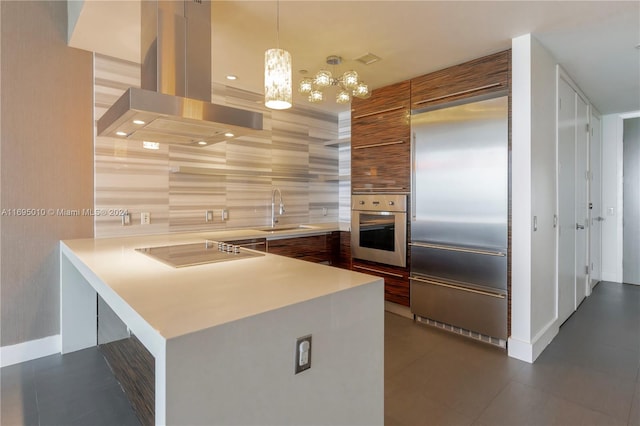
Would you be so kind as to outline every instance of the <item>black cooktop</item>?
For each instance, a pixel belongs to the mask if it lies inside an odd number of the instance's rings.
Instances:
[[[246,249],[230,244],[209,240],[199,243],[185,244],[155,247],[137,248],[136,251],[138,251],[176,268],[190,266],[243,259],[264,256],[264,253]]]

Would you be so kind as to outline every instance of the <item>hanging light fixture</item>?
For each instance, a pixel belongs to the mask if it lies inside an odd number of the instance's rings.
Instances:
[[[299,84],[298,91],[304,95],[308,95],[308,101],[312,103],[323,102],[323,89],[332,86],[339,88],[336,97],[336,102],[342,104],[351,102],[353,96],[364,99],[368,98],[372,95],[367,85],[359,79],[357,72],[353,70],[346,71],[338,78],[334,77],[330,70],[319,70],[313,78],[307,77],[302,79]],[[326,58],[326,63],[334,67],[342,63],[342,57],[335,55],[331,55]]]
[[[269,108],[278,110],[290,108],[292,105],[292,73],[291,56],[289,52],[279,48],[279,1],[277,1],[277,48],[268,49],[265,53],[265,77],[264,81],[265,87],[265,106]]]

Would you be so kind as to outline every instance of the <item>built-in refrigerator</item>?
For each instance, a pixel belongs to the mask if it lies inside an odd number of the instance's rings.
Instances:
[[[410,300],[412,312],[420,318],[471,333],[502,340],[507,339],[508,152],[508,96],[502,96],[449,105],[426,111],[413,111],[411,117],[412,139],[411,253]]]

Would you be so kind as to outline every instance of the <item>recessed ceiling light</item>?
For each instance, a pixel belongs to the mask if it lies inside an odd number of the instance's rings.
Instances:
[[[228,80],[237,80],[237,76],[235,75],[227,75],[226,78]]]
[[[235,136],[234,133],[228,132],[227,132],[223,135],[230,138]]]
[[[117,130],[116,135],[121,136],[127,136],[127,133],[122,131],[118,131]]]
[[[200,141],[199,140],[198,145],[203,145],[201,146],[207,145],[207,142],[205,141]]]
[[[145,124],[145,121],[137,119],[132,121],[134,122],[133,123],[138,125],[142,125]]]
[[[147,141],[143,141],[143,148],[146,149],[155,150],[159,150],[160,146],[161,145],[157,142]]]

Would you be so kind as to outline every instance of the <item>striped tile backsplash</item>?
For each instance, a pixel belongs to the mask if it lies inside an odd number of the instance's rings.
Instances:
[[[95,236],[100,237],[214,230],[270,225],[271,190],[277,186],[282,191],[286,212],[280,219],[281,224],[332,222],[343,220],[348,203],[345,199],[345,180],[338,177],[347,173],[343,163],[349,156],[348,149],[342,145],[325,145],[326,141],[335,140],[345,131],[336,116],[298,108],[286,111],[272,111],[262,107],[262,95],[214,84],[212,98],[215,103],[264,112],[264,131],[257,137],[243,137],[201,148],[181,145],[161,145],[159,150],[145,150],[140,142],[100,136],[95,137],[95,209],[127,209],[132,215],[132,225],[122,226],[119,216],[98,216],[95,221]],[[139,86],[139,65],[95,54],[95,120],[99,119],[109,106],[130,86]],[[140,212],[151,212],[151,225],[140,225]],[[205,210],[214,210],[214,222],[205,222]],[[228,220],[223,222],[219,216],[222,209],[228,210]],[[208,174],[186,173],[185,169],[204,171]]]

